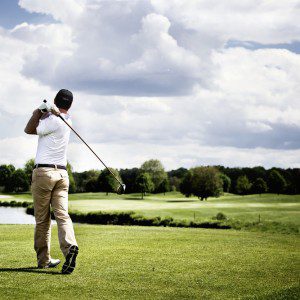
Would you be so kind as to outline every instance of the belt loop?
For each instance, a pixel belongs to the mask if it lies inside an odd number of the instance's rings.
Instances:
[[[36,168],[40,167],[39,166],[39,164],[36,164]]]
[[[55,170],[57,170],[57,165],[55,163],[54,167],[55,165]]]

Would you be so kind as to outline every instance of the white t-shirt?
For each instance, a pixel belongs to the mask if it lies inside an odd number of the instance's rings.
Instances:
[[[52,114],[48,114],[50,115],[44,119],[41,119],[37,128],[36,129],[38,135],[39,135],[37,151],[35,160],[35,164],[50,164],[61,165],[66,166],[67,162],[66,152],[70,134],[70,128],[58,117]],[[64,119],[72,126],[72,123],[69,114],[61,114]]]

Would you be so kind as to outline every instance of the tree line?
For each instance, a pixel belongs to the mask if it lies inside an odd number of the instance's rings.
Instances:
[[[142,198],[147,193],[163,193],[171,191],[179,191],[188,197],[194,195],[203,200],[211,196],[218,196],[224,192],[232,193],[241,195],[252,194],[261,194],[267,192],[281,194],[300,194],[300,168],[287,168],[289,169],[276,168],[266,169],[262,166],[243,168],[233,168],[221,166],[202,166],[189,169],[184,168],[180,168],[166,172],[160,160],[152,159],[143,163],[139,168],[121,169],[109,168],[116,176],[126,184],[126,193],[140,193]],[[115,191],[118,184],[107,170],[90,170],[82,172],[72,172],[72,168],[69,163],[67,167],[70,180],[70,192],[103,192],[110,193]],[[28,191],[30,186],[32,172],[34,165],[34,159],[27,161],[24,167],[17,169],[12,165],[0,165],[0,190],[7,192],[21,192]]]

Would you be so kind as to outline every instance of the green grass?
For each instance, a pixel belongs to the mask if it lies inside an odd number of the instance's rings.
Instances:
[[[253,222],[258,221],[259,215],[262,222],[278,222],[287,225],[297,226],[300,227],[300,195],[281,195],[271,194],[255,195],[239,196],[231,194],[227,194],[218,198],[208,198],[208,201],[200,201],[195,197],[187,198],[177,192],[170,192],[165,195],[161,194],[150,195],[141,200],[139,194],[122,195],[99,193],[91,193],[71,194],[69,204],[70,210],[77,210],[81,212],[102,211],[134,211],[147,217],[165,217],[169,216],[179,220],[187,220],[204,221],[209,220],[219,212],[222,212],[231,219],[238,220],[245,222]],[[12,194],[10,200],[23,201],[31,201],[31,194]]]
[[[59,274],[60,269],[43,270],[29,269],[35,266],[35,254],[33,250],[33,225],[0,225],[0,299],[66,299],[70,298],[83,299],[295,299],[299,298],[300,237],[292,235],[272,234],[252,232],[228,231],[197,229],[145,227],[107,226],[76,225],[75,230],[80,250],[78,266],[72,275],[64,276]],[[62,258],[57,241],[57,228],[53,226],[52,257]]]

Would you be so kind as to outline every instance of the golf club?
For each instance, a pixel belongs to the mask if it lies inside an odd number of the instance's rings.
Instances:
[[[58,115],[59,118],[74,132],[77,136],[88,148],[96,157],[104,166],[110,173],[114,178],[120,185],[117,190],[117,194],[122,194],[125,192],[126,186],[126,185],[121,182],[116,176],[107,166],[101,159],[94,151],[84,140],[73,128],[61,115]],[[44,103],[48,102],[46,101],[48,100],[43,100]]]

